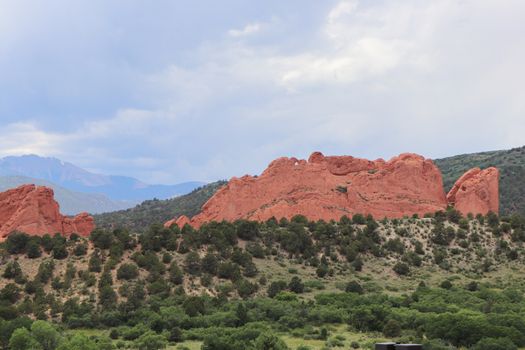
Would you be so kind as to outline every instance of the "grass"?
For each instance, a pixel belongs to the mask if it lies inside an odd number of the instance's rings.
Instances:
[[[201,348],[202,342],[198,341],[185,341],[187,342],[180,343],[176,345],[171,345],[166,348],[169,350],[178,350],[182,348],[182,347],[186,347],[191,350],[200,350]]]
[[[302,345],[308,346],[313,350],[320,350],[326,347],[328,342],[333,339],[340,339],[342,346],[329,347],[332,349],[351,349],[351,345],[354,341],[360,345],[359,349],[368,349],[370,345],[383,340],[379,334],[371,333],[362,333],[350,331],[346,325],[340,325],[335,327],[330,327],[330,333],[327,341],[312,339],[304,339],[292,336],[287,334],[281,335],[281,339],[293,350]]]

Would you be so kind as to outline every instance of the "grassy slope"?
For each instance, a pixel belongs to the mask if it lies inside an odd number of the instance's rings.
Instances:
[[[435,160],[436,165],[439,167],[443,174],[444,185],[447,190],[451,188],[455,181],[465,172],[471,168],[475,167],[486,168],[492,166],[499,168],[501,173],[500,184],[500,193],[501,213],[506,214],[517,212],[525,215],[525,145],[524,147],[507,150],[477,153],[461,155]]]
[[[193,216],[199,212],[202,205],[226,182],[222,181],[218,181],[199,188],[186,195],[166,200],[148,200],[133,208],[129,209],[95,216],[95,220],[98,227],[125,227],[135,232],[140,232],[147,228],[152,224],[161,223],[181,215]]]

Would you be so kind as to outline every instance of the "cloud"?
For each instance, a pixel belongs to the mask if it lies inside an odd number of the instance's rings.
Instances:
[[[329,25],[333,25],[334,23],[338,23],[343,16],[352,14],[357,7],[359,2],[355,1],[341,1],[334,7],[330,10],[327,17],[327,21]]]
[[[46,51],[45,40],[39,48],[18,31],[8,48],[11,55],[0,58],[0,73],[6,78],[0,81],[0,146],[4,153],[37,153],[57,156],[101,172],[130,174],[150,182],[173,182],[187,180],[211,180],[259,172],[275,157],[286,155],[306,157],[315,149],[330,154],[348,154],[373,158],[388,157],[404,151],[418,152],[430,157],[516,146],[522,144],[525,93],[521,87],[525,54],[521,36],[525,29],[525,2],[507,0],[504,5],[487,0],[383,1],[358,1],[300,2],[275,2],[261,8],[230,10],[219,20],[214,12],[187,14],[167,1],[145,12],[134,2],[121,17],[118,6],[84,8],[93,22],[81,24],[85,31],[74,30],[64,39],[61,25],[46,27],[58,56],[49,54],[35,63],[24,59]],[[42,25],[51,21],[34,13],[34,20]],[[141,18],[139,29],[129,18]],[[174,25],[186,21],[188,26],[179,28]]]
[[[250,23],[252,24],[247,24],[244,28],[240,29],[232,29],[228,31],[228,34],[233,37],[237,38],[239,37],[243,37],[254,34],[260,31],[261,27],[262,26],[258,23]]]
[[[39,129],[34,123],[28,122],[22,122],[6,125],[0,132],[0,155],[3,156],[15,155],[34,154],[49,155],[62,153],[62,148],[67,138],[63,135],[52,133],[48,133]]]

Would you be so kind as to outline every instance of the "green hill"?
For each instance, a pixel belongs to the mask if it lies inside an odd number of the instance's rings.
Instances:
[[[506,150],[485,152],[461,155],[435,160],[436,165],[439,167],[443,174],[445,189],[449,190],[457,179],[465,172],[471,168],[476,167],[485,168],[494,166],[500,169],[500,208],[501,214],[505,215],[517,212],[525,215],[525,146]]]
[[[145,201],[137,206],[130,209],[96,215],[95,219],[97,226],[102,228],[121,227],[127,228],[135,232],[141,232],[153,224],[159,223],[163,223],[177,216],[184,215],[191,217],[197,214],[204,203],[222,186],[227,182],[223,181],[218,181],[196,189],[189,194],[166,200],[160,200],[156,199]]]

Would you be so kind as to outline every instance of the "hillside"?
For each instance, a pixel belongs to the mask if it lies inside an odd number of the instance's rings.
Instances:
[[[143,235],[135,236],[124,230],[96,230],[89,240],[75,237],[67,241],[59,236],[29,239],[22,234],[13,235],[1,248],[0,313],[3,317],[0,345],[13,344],[14,328],[27,327],[24,341],[39,341],[37,328],[46,327],[42,321],[34,322],[26,316],[61,326],[53,332],[56,342],[70,342],[76,339],[98,344],[86,349],[111,349],[111,343],[118,348],[149,349],[257,350],[270,349],[371,349],[374,342],[387,340],[425,342],[425,350],[468,348],[475,349],[512,349],[525,345],[523,318],[525,284],[521,277],[525,271],[523,247],[525,220],[518,216],[501,223],[496,216],[463,219],[454,210],[427,218],[376,221],[359,215],[336,222],[312,222],[298,215],[289,221],[214,223],[198,229],[150,227]],[[498,342],[507,347],[471,347],[481,342]],[[277,344],[268,348],[260,344]]]
[[[81,168],[71,163],[54,158],[42,157],[35,155],[15,156],[0,158],[0,176],[22,176],[45,180],[70,190],[78,192],[103,194],[113,200],[122,201],[130,201],[134,203],[153,198],[166,199],[188,193],[197,187],[205,184],[201,182],[188,182],[172,185],[164,185],[148,184],[131,177],[97,174]]]
[[[445,189],[449,190],[459,176],[469,169],[475,167],[486,168],[492,166],[497,167],[500,171],[500,212],[504,215],[517,212],[525,215],[525,147],[515,148],[508,150],[494,151],[460,155],[441,159],[436,159],[435,162],[438,167],[442,171]]]
[[[154,199],[145,201],[133,208],[94,216],[97,227],[107,228],[116,227],[122,227],[127,228],[135,232],[141,232],[148,228],[150,225],[162,223],[177,216],[183,215],[192,216],[197,214],[202,206],[219,188],[225,184],[225,181],[218,181],[193,190],[191,193],[171,199],[163,200]]]
[[[63,213],[67,215],[75,215],[81,212],[87,212],[93,214],[116,211],[126,209],[138,203],[131,201],[123,201],[113,200],[102,194],[76,192],[65,188],[45,180],[21,176],[0,176],[0,192],[26,184],[34,184],[49,187],[53,189],[55,194],[55,198],[58,202]]]

